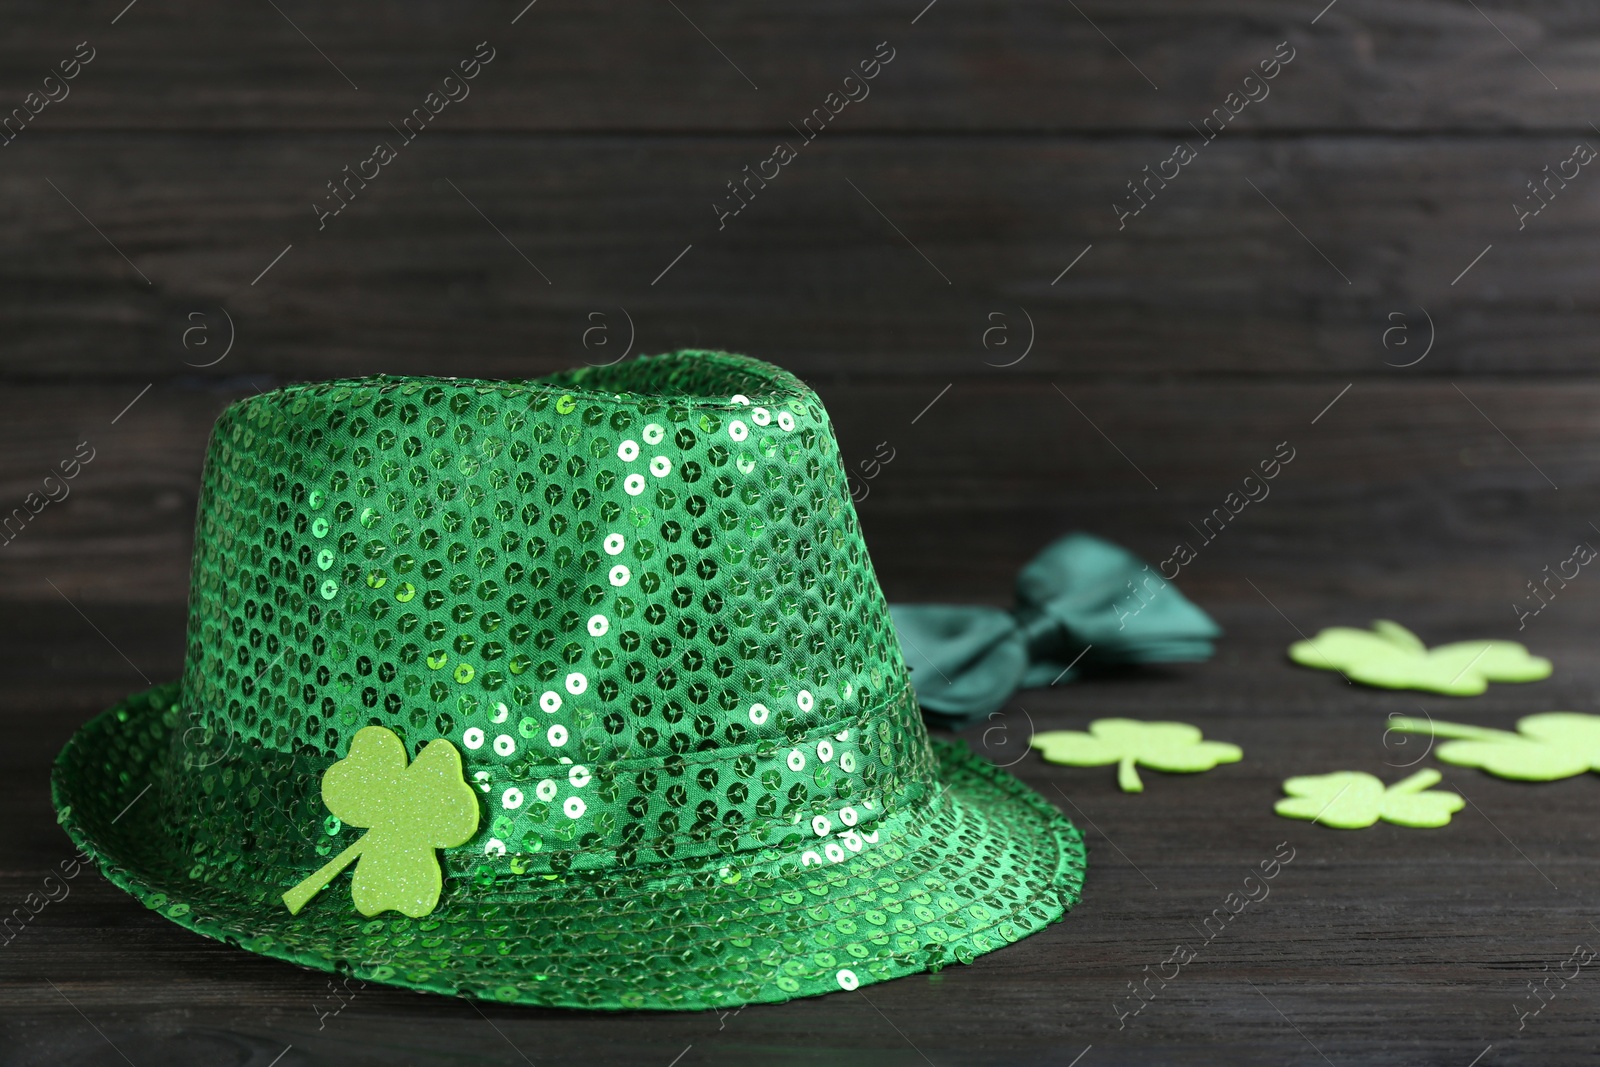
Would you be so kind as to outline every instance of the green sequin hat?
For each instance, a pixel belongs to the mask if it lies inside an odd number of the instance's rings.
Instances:
[[[1040,796],[963,748],[929,740],[855,515],[831,425],[816,395],[789,372],[740,356],[696,350],[518,382],[382,377],[295,386],[236,402],[218,418],[199,496],[184,676],[128,698],[82,727],[57,758],[52,783],[60,823],[112,881],[175,923],[256,953],[392,985],[508,1002],[586,1008],[702,1009],[833,992],[974,958],[1055,922],[1079,897],[1086,859],[1080,833]]]

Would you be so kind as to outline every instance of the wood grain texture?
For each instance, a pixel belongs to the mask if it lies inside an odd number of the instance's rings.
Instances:
[[[712,344],[761,355],[809,376],[974,377],[1028,355],[1018,370],[1086,379],[1261,375],[1389,374],[1408,362],[1413,375],[1589,373],[1600,306],[1588,278],[1600,225],[1600,178],[1584,172],[1520,230],[1512,205],[1526,181],[1570,155],[1570,137],[1217,139],[1121,228],[1113,205],[1136,206],[1125,184],[1173,153],[1173,139],[989,138],[817,139],[720,229],[713,203],[735,204],[724,185],[773,152],[772,139],[490,137],[425,132],[320,230],[312,202],[339,204],[321,185],[371,153],[373,136],[349,133],[245,138],[77,135],[32,144],[0,178],[0,311],[12,328],[0,370],[11,381],[113,374],[143,384],[154,377],[268,375],[298,379],[385,372],[520,377],[633,352]]]
[[[891,599],[1006,603],[1016,570],[1052,536],[1084,528],[1158,563],[1185,541],[1197,552],[1177,583],[1227,630],[1211,663],[1107,676],[1017,697],[966,741],[1024,778],[1086,830],[1091,863],[1085,902],[1063,923],[964,968],[724,1017],[523,1011],[370,987],[319,1028],[326,978],[187,934],[88,872],[0,948],[0,1065],[639,1064],[1077,1064],[1589,1064],[1598,1041],[1588,969],[1519,1029],[1530,987],[1599,933],[1594,776],[1530,786],[1445,767],[1445,784],[1472,801],[1445,829],[1334,831],[1272,815],[1283,778],[1358,767],[1393,781],[1433,760],[1384,728],[1391,714],[1419,714],[1505,727],[1534,710],[1595,710],[1600,580],[1584,572],[1520,631],[1514,604],[1600,522],[1600,305],[1592,284],[1600,189],[1587,167],[1521,223],[1513,206],[1580,141],[1600,146],[1600,9],[1568,0],[1436,0],[837,3],[792,7],[561,0],[327,5],[117,1],[9,10],[0,43],[0,120],[86,39],[96,51],[62,98],[0,138],[0,519],[86,441],[95,458],[0,551],[0,913],[21,905],[70,849],[48,803],[49,763],[76,726],[130,691],[180,673],[194,501],[210,423],[229,401],[291,381],[385,372],[514,378],[684,346],[733,348],[789,366],[817,388],[833,417],[881,582]],[[1557,663],[1553,678],[1464,701],[1359,688],[1285,660],[1299,635],[1379,617],[1399,618],[1430,642],[1514,636]],[[1245,749],[1245,760],[1197,777],[1149,774],[1142,796],[1118,793],[1111,770],[1049,767],[1023,749],[1028,734],[1114,715],[1188,721]],[[1202,947],[1204,920],[1281,841],[1296,849],[1267,898]],[[406,144],[393,129],[482,40],[496,51],[470,88]],[[1281,441],[1296,449],[1269,494],[1209,538],[1195,529]],[[895,59],[809,144],[793,129],[886,40]],[[1295,58],[1204,146],[1196,125],[1286,40]],[[311,206],[383,139],[398,152],[322,229]],[[782,139],[798,154],[723,227],[713,206]],[[1181,943],[1199,956],[1119,1029],[1130,989]],[[1135,216],[1129,189],[1182,141],[1197,153]],[[881,442],[895,457],[866,479]]]
[[[39,114],[39,130],[169,129],[249,130],[380,129],[410,110],[485,39],[498,53],[450,121],[471,130],[778,131],[807,114],[886,39],[895,53],[858,111],[848,107],[839,121],[860,131],[1176,130],[1198,121],[1284,40],[1297,52],[1274,93],[1241,120],[1261,130],[1583,129],[1600,108],[1600,83],[1593,61],[1600,16],[1589,4],[1549,0],[1473,6],[1444,0],[1341,0],[1317,19],[1322,3],[1276,4],[1250,0],[1143,0],[1133,3],[940,3],[919,15],[925,3],[823,3],[797,8],[541,0],[512,25],[527,0],[434,5],[412,2],[321,8],[305,4],[139,4],[112,26],[117,5],[64,4],[18,14],[0,48],[0,67],[17,102],[85,38],[98,52],[64,100]]]

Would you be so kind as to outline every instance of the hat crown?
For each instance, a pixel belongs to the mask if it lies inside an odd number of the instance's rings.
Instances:
[[[815,394],[788,372],[727,353],[683,352],[526,382],[372,377],[292,387],[235,403],[219,418],[210,443],[198,511],[182,704],[190,726],[174,739],[188,750],[161,794],[197,857],[240,834],[286,885],[356,835],[322,808],[318,779],[364,726],[387,726],[413,755],[441,737],[457,747],[483,807],[477,835],[445,856],[448,873],[474,877],[482,893],[524,877],[764,849],[791,850],[794,863],[839,862],[875,843],[878,819],[928,794],[934,766],[881,591],[860,534],[830,422]]]

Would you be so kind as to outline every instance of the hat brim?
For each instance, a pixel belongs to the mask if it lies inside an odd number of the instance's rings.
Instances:
[[[393,911],[367,919],[350,904],[347,872],[293,916],[279,898],[292,883],[199,865],[182,851],[164,814],[143,792],[165,778],[175,747],[177,685],[166,685],[131,696],[82,727],[59,754],[51,782],[59,821],[76,844],[95,858],[108,879],[180,926],[258,954],[394,986],[509,1003],[575,1008],[689,1010],[785,1000],[847,989],[974,959],[1056,922],[1080,898],[1085,869],[1084,843],[1076,826],[1020,781],[957,745],[934,741],[941,785],[936,797],[879,823],[878,842],[840,861],[809,864],[788,880],[740,877],[733,857],[632,870],[627,880],[535,879],[526,895],[485,894],[468,879],[449,878],[435,911],[417,920]]]

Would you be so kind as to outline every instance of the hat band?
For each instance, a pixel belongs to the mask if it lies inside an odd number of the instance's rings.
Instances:
[[[924,802],[934,791],[937,763],[925,736],[915,695],[902,675],[885,702],[844,721],[813,725],[789,724],[783,735],[656,756],[564,763],[543,760],[513,772],[514,761],[486,765],[469,750],[466,779],[483,794],[486,807],[479,831],[466,845],[442,851],[446,874],[474,880],[485,888],[537,875],[596,870],[788,847],[798,865],[842,852],[884,819]],[[260,854],[300,858],[301,863],[266,876],[290,886],[362,835],[362,829],[344,826],[324,808],[318,783],[334,759],[321,752],[282,753],[222,735],[197,746],[197,728],[174,730],[170,775],[160,788],[167,815],[198,861],[227,842],[253,841]],[[593,757],[609,736],[595,727],[572,747]],[[773,713],[756,704],[748,715],[758,730]],[[812,799],[822,789],[832,797],[825,809]]]

